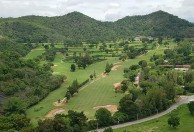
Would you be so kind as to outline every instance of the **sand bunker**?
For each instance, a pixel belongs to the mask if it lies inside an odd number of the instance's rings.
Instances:
[[[67,83],[67,80],[64,80],[64,83]]]
[[[120,81],[119,83],[115,83],[113,84],[115,88],[122,86],[121,85]]]
[[[52,104],[55,106],[64,106],[66,104],[67,100],[65,97],[63,100],[57,101]]]
[[[53,117],[58,114],[60,114],[65,111],[63,108],[57,108],[59,109],[54,109],[49,112],[46,116],[47,117]]]
[[[119,67],[123,65],[116,65],[112,67],[111,70],[114,71],[118,70]]]
[[[104,105],[106,106],[101,106],[93,107],[93,109],[97,110],[101,108],[104,108],[110,111],[111,112],[117,112],[118,110],[117,111],[117,106],[115,105]]]
[[[57,67],[59,65],[55,64],[54,63],[53,67]]]

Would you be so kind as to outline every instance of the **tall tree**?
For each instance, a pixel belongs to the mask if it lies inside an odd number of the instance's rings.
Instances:
[[[95,116],[97,120],[97,122],[98,122],[100,126],[107,126],[111,125],[112,121],[112,119],[110,111],[108,111],[108,110],[104,108],[101,108],[97,110],[95,114]]]

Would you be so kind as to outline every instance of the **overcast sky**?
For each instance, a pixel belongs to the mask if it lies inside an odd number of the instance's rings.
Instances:
[[[191,22],[194,22],[194,0],[0,0],[0,17],[16,17],[30,15],[53,16],[64,15],[70,12],[74,11],[78,11],[82,13],[98,20],[107,21],[114,21],[121,18],[125,16],[140,15],[144,15],[158,10],[162,10],[178,16],[187,20]]]

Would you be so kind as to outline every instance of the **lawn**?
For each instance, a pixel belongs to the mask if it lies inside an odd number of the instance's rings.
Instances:
[[[148,60],[149,62],[150,57],[154,54],[163,54],[164,47],[154,50],[152,50],[145,55],[140,56],[135,59],[131,60],[128,60],[124,62],[119,61],[117,57],[108,57],[106,58],[107,60],[92,64],[88,66],[85,70],[83,69],[79,69],[77,68],[75,72],[71,72],[70,69],[70,65],[73,63],[67,62],[63,62],[64,55],[58,52],[53,63],[56,67],[53,67],[53,74],[59,74],[67,76],[67,82],[64,84],[58,89],[52,92],[44,99],[36,105],[32,107],[27,110],[27,116],[31,119],[32,123],[32,124],[36,125],[37,124],[37,120],[42,119],[43,119],[48,112],[53,109],[57,108],[59,107],[53,106],[53,102],[55,102],[59,99],[63,99],[68,86],[71,85],[72,81],[76,79],[81,83],[82,82],[89,78],[90,74],[94,74],[94,70],[97,76],[103,73],[105,66],[107,62],[111,63],[115,63],[120,62],[122,66],[118,68],[119,69],[115,71],[111,71],[109,75],[93,83],[78,93],[75,97],[71,98],[69,102],[64,106],[61,107],[65,109],[65,113],[69,110],[84,111],[84,112],[89,119],[93,119],[95,111],[93,107],[97,106],[108,105],[118,105],[119,101],[124,95],[125,94],[119,93],[115,93],[113,84],[116,83],[120,82],[124,79],[123,76],[123,71],[125,67],[129,67],[130,65],[137,64],[141,60]],[[34,110],[39,108],[43,108],[38,111],[35,112]],[[72,50],[77,50],[74,48],[69,48]],[[82,50],[80,49],[76,49],[80,51]]]
[[[25,57],[25,59],[31,59],[35,58],[40,55],[42,55],[43,52],[44,54],[45,49],[43,48],[35,48],[37,49],[32,49],[31,52],[28,53]]]
[[[186,104],[181,106],[177,109],[179,114],[178,114],[180,118],[180,126],[179,126],[175,129],[169,126],[167,122],[168,118],[169,118],[169,114],[162,117],[158,118],[158,122],[157,119],[156,119],[142,123],[135,125],[130,126],[118,129],[115,129],[114,132],[147,132],[180,132],[193,132],[194,128],[193,121],[194,123],[194,116],[191,116],[188,109]]]
[[[89,78],[89,75],[94,73],[95,70],[96,74],[96,75],[100,75],[104,71],[106,63],[108,62],[110,63],[114,63],[118,61],[118,58],[108,58],[106,59],[108,60],[96,63],[95,63],[89,66],[84,70],[85,69],[79,69],[75,71],[77,72],[70,72],[70,67],[71,63],[65,62],[61,62],[61,60],[63,56],[62,54],[57,54],[55,59],[53,63],[58,66],[53,67],[54,74],[61,74],[67,76],[67,83],[63,84],[60,88],[52,92],[44,99],[36,105],[32,107],[27,110],[27,116],[31,119],[32,123],[36,125],[38,119],[42,119],[48,112],[56,107],[51,104],[59,99],[63,99],[68,86],[71,85],[72,81],[76,79],[81,83],[82,82]],[[43,108],[39,111],[36,111],[35,113],[34,109],[36,109],[40,108],[41,107]],[[84,90],[77,95],[78,96],[80,96]],[[114,94],[114,92],[111,88],[111,92],[113,92]],[[105,91],[99,91],[99,93],[103,92]],[[75,109],[78,111],[81,109]],[[73,100],[75,98],[72,98],[72,102]],[[81,106],[79,107],[83,107],[85,106]],[[93,91],[88,91],[91,92]],[[70,104],[72,103],[67,103]],[[87,89],[89,89],[88,87]],[[107,94],[109,94],[108,92]],[[76,104],[78,104],[77,102]],[[65,108],[66,110],[66,107]],[[87,111],[87,108],[86,109]]]

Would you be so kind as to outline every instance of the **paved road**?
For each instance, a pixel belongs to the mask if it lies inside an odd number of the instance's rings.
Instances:
[[[145,118],[134,121],[129,122],[117,125],[112,126],[110,126],[114,129],[120,128],[132,125],[141,123],[147,121],[158,118],[169,113],[173,110],[177,108],[179,106],[183,104],[188,103],[191,101],[194,101],[194,95],[192,96],[181,96],[181,97],[180,101],[171,106],[170,108],[165,111],[162,112],[152,116]],[[98,132],[104,132],[102,131],[106,128],[101,128],[103,129],[98,129]]]

